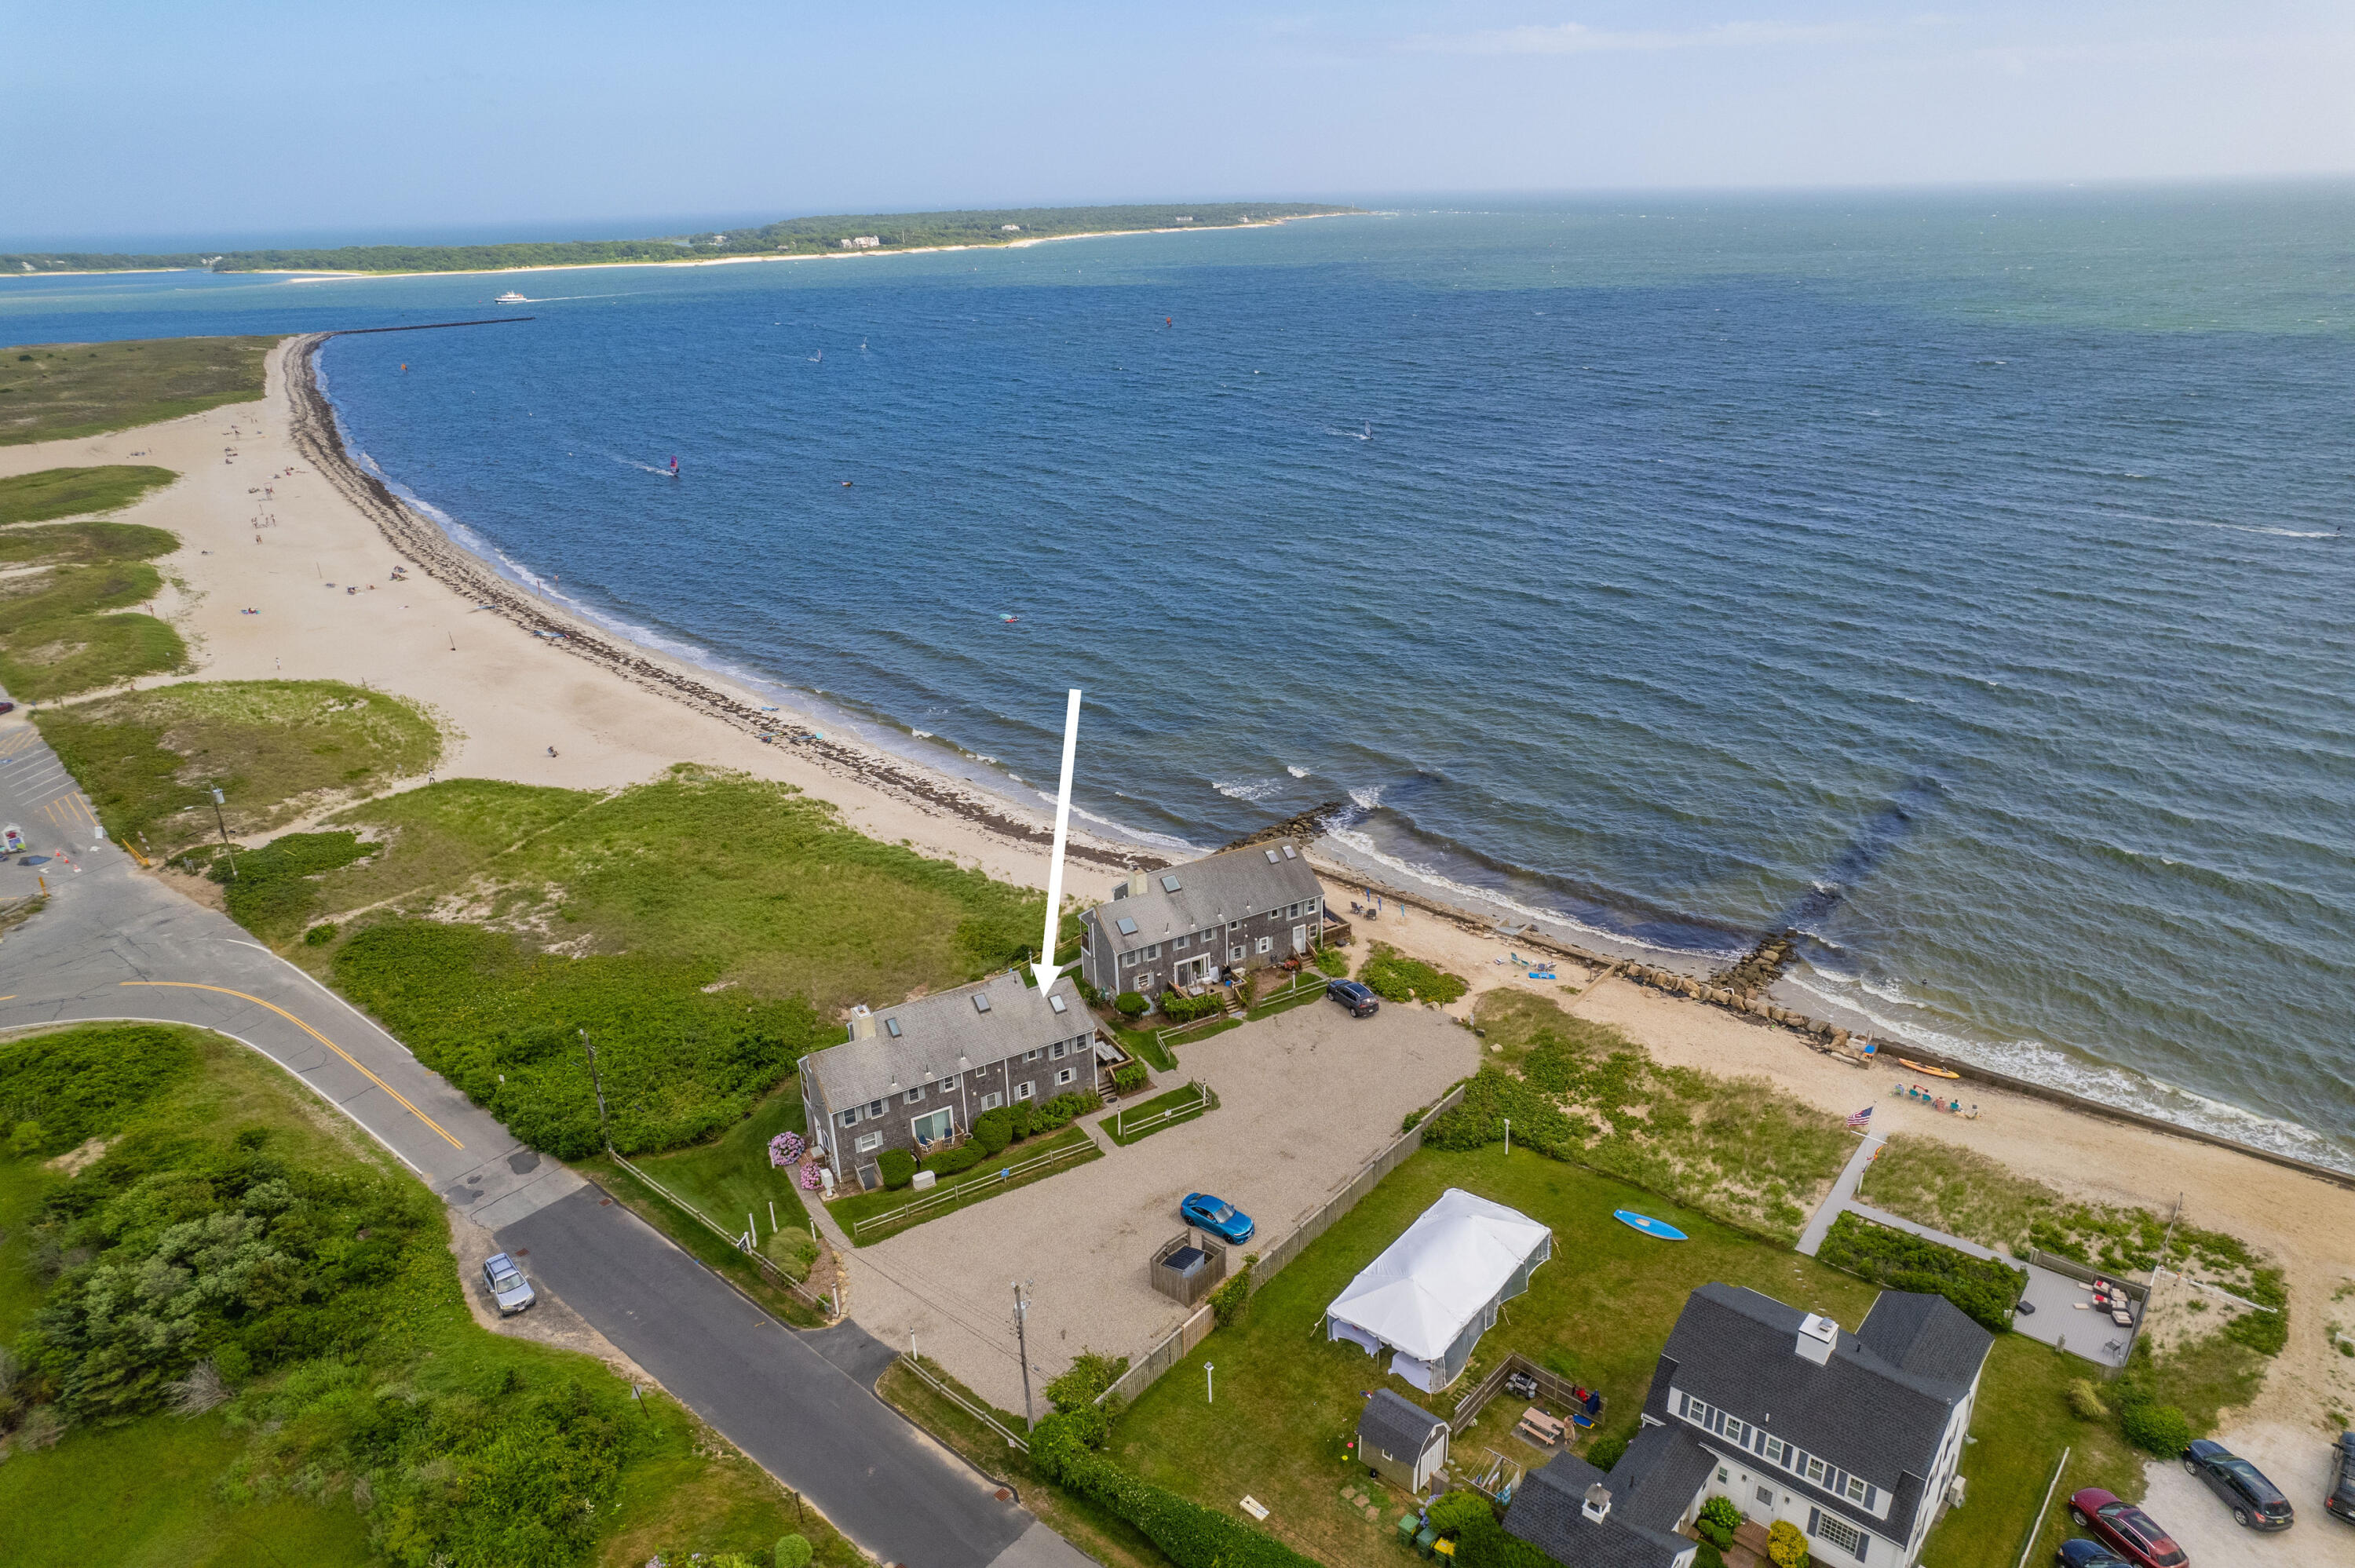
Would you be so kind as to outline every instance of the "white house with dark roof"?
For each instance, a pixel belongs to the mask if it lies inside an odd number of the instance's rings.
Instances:
[[[1576,1456],[1562,1455],[1529,1478],[1506,1515],[1506,1529],[1563,1562],[1602,1568],[1683,1568],[1694,1543],[1675,1533],[1710,1496],[1727,1496],[1753,1520],[1789,1520],[1806,1534],[1817,1563],[1913,1568],[1952,1485],[1993,1336],[1940,1296],[1885,1289],[1856,1332],[1756,1292],[1712,1282],[1689,1297],[1654,1372],[1639,1434],[1607,1476]]]
[[[1071,980],[1063,976],[1042,993],[1011,972],[879,1010],[855,1009],[847,1043],[808,1054],[801,1064],[802,1092],[811,1142],[824,1149],[832,1170],[872,1186],[878,1157],[886,1149],[918,1150],[953,1139],[987,1109],[1096,1087],[1094,1024]]]
[[[1166,987],[1206,983],[1230,969],[1240,971],[1308,951],[1321,941],[1324,928],[1322,887],[1295,839],[1284,839],[1231,849],[1156,873],[1139,872],[1114,887],[1110,900],[1083,912],[1081,974],[1097,990],[1111,995],[1132,991],[1151,998]]]

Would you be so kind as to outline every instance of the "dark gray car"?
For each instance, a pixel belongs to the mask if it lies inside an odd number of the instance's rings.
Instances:
[[[1360,982],[1348,980],[1336,980],[1327,984],[1327,997],[1344,1006],[1354,1017],[1369,1017],[1379,1011],[1380,1000],[1369,988]]]
[[[2250,1462],[2234,1455],[2220,1444],[2200,1438],[2190,1443],[2182,1457],[2186,1470],[2203,1480],[2230,1509],[2236,1522],[2247,1528],[2266,1531],[2285,1530],[2294,1523],[2294,1509],[2285,1495]]]

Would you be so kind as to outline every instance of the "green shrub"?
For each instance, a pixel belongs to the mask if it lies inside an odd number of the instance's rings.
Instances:
[[[333,941],[340,927],[334,922],[323,922],[310,927],[304,934],[305,946],[323,947]]]
[[[941,1176],[954,1175],[974,1168],[985,1158],[986,1152],[975,1142],[968,1142],[952,1149],[937,1151],[925,1157],[922,1162],[922,1168]]]
[[[2165,1457],[2179,1457],[2192,1438],[2190,1425],[2185,1414],[2176,1406],[2143,1401],[2127,1406],[2122,1413],[2121,1426],[2129,1441],[2147,1452]]]
[[[1721,1549],[1712,1542],[1703,1541],[1697,1549],[1691,1568],[1725,1568],[1724,1560],[1721,1554]]]
[[[128,1113],[165,1092],[196,1068],[196,1052],[183,1033],[166,1027],[144,1025],[94,1025],[0,1043],[0,1126],[10,1127],[11,1148],[20,1154],[55,1155],[115,1130]]]
[[[1016,1101],[1006,1108],[1013,1140],[1018,1141],[1028,1138],[1034,1129],[1035,1122],[1033,1101]]]
[[[1162,1012],[1174,1023],[1183,1023],[1211,1016],[1224,1012],[1226,1003],[1222,996],[1216,992],[1206,992],[1203,996],[1188,998],[1171,991],[1164,995],[1160,1004]]]
[[[993,1157],[1002,1152],[1014,1139],[1013,1118],[1008,1110],[1002,1107],[984,1112],[973,1121],[971,1131],[974,1142],[979,1146],[986,1156]]]
[[[1143,1064],[1133,1061],[1114,1069],[1114,1079],[1115,1088],[1122,1093],[1132,1093],[1146,1086],[1149,1078],[1148,1071]]]
[[[814,1548],[805,1538],[798,1534],[788,1534],[779,1539],[773,1550],[773,1568],[807,1568],[814,1555]]]
[[[1699,1516],[1700,1520],[1726,1531],[1729,1542],[1732,1531],[1738,1529],[1743,1520],[1742,1511],[1729,1497],[1712,1496],[1702,1505]]]
[[[1062,1374],[1046,1383],[1045,1395],[1058,1411],[1069,1413],[1094,1405],[1098,1398],[1124,1374],[1130,1366],[1129,1358],[1106,1356],[1084,1348]]]
[[[1421,961],[1405,957],[1386,945],[1376,943],[1358,978],[1384,1000],[1401,1003],[1415,1000],[1444,1005],[1461,998],[1468,988],[1464,980]]]
[[[1606,1472],[1614,1467],[1632,1440],[1632,1434],[1622,1431],[1597,1437],[1591,1445],[1585,1457],[1591,1464]]]
[[[1702,1541],[1721,1551],[1731,1546],[1734,1536],[1734,1528],[1712,1520],[1697,1520],[1695,1528]]]
[[[1329,978],[1339,979],[1348,977],[1349,964],[1347,955],[1337,948],[1327,946],[1316,948],[1313,955],[1313,961],[1317,969]]]
[[[2071,1381],[2066,1389],[2067,1401],[2073,1412],[2079,1419],[2090,1422],[2105,1421],[2110,1413],[2089,1379],[2078,1378]]]
[[[1427,1515],[1429,1526],[1440,1535],[1452,1539],[1459,1538],[1466,1527],[1495,1520],[1493,1509],[1487,1499],[1474,1490],[1461,1489],[1449,1492],[1429,1504]]]
[[[233,873],[229,855],[216,855],[207,874],[225,888],[225,903],[230,916],[254,933],[270,938],[288,933],[304,922],[319,902],[320,887],[313,878],[378,853],[378,845],[360,841],[353,831],[289,833],[235,858]]]
[[[2244,1312],[2228,1323],[2222,1331],[2227,1338],[2265,1355],[2276,1355],[2286,1346],[2288,1331],[2288,1300],[2283,1270],[2251,1264],[2251,1282],[2246,1293],[2250,1299],[2275,1309],[2264,1312]]]
[[[906,1150],[892,1149],[882,1151],[878,1160],[879,1171],[886,1189],[895,1190],[907,1187],[911,1181],[917,1167],[913,1155]]]
[[[1214,1291],[1209,1298],[1217,1327],[1230,1327],[1240,1319],[1251,1298],[1251,1276],[1259,1255],[1254,1253],[1246,1255],[1241,1266]]]
[[[1142,994],[1135,991],[1122,991],[1114,1000],[1114,1008],[1123,1016],[1133,1020],[1142,1016],[1148,1009],[1149,1003]]]
[[[2027,1275],[1998,1261],[1977,1259],[1949,1247],[1864,1220],[1852,1213],[1842,1213],[1832,1226],[1819,1252],[1819,1260],[1893,1289],[1940,1294],[1982,1326],[1998,1334],[2009,1330],[2012,1310],[2026,1285]]]
[[[1092,1091],[1069,1091],[1040,1103],[1032,1117],[1033,1131],[1053,1131],[1068,1125],[1076,1118],[1102,1108],[1102,1097]]]
[[[1492,1515],[1468,1518],[1458,1536],[1455,1561],[1458,1568],[1559,1568],[1554,1560],[1540,1549],[1508,1533]]]

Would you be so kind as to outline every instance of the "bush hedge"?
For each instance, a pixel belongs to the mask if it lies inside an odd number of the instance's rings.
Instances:
[[[1114,1075],[1114,1087],[1122,1093],[1131,1093],[1146,1086],[1149,1078],[1148,1071],[1143,1064],[1132,1061],[1115,1069]]]
[[[1401,1003],[1417,1000],[1444,1006],[1461,998],[1468,988],[1465,980],[1422,961],[1407,958],[1386,945],[1376,943],[1358,978],[1384,1000]]]
[[[1015,1138],[1013,1115],[1007,1107],[998,1107],[983,1113],[973,1121],[971,1131],[973,1139],[987,1156],[994,1156],[1003,1151]]]
[[[1160,1002],[1161,1011],[1174,1023],[1185,1023],[1224,1012],[1225,1002],[1223,996],[1216,992],[1208,992],[1199,997],[1185,997],[1173,991],[1164,993]]]
[[[1148,1009],[1150,1004],[1146,997],[1136,991],[1123,991],[1117,995],[1114,1003],[1114,1009],[1124,1017],[1131,1019],[1141,1017]]]
[[[0,1133],[7,1133],[19,1154],[56,1155],[113,1131],[127,1113],[169,1088],[196,1069],[197,1054],[181,1032],[159,1026],[96,1025],[0,1043]]]
[[[895,1190],[906,1187],[911,1183],[918,1167],[914,1157],[909,1150],[894,1149],[882,1151],[878,1160],[879,1171],[886,1188]]]
[[[954,1148],[937,1151],[925,1157],[922,1162],[922,1168],[941,1176],[958,1174],[977,1165],[988,1153],[975,1142],[970,1141]]]
[[[1031,1466],[1048,1480],[1103,1508],[1138,1530],[1178,1568],[1318,1568],[1315,1562],[1265,1533],[1129,1474],[1093,1450],[1091,1425],[1083,1415],[1058,1412],[1042,1419],[1032,1431],[1030,1455]]]
[[[2011,1311],[2028,1283],[2026,1274],[1998,1261],[1978,1259],[1952,1248],[1843,1213],[1833,1224],[1818,1254],[1818,1260],[1891,1288],[1940,1294],[1991,1332],[2003,1333],[2011,1328]]]

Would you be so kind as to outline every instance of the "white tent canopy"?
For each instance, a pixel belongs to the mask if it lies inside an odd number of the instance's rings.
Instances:
[[[1459,1376],[1473,1346],[1495,1319],[1498,1305],[1527,1289],[1529,1272],[1550,1256],[1551,1236],[1547,1227],[1509,1208],[1451,1187],[1350,1284],[1327,1308],[1327,1339],[1346,1339],[1376,1351],[1385,1346],[1395,1351],[1391,1370],[1418,1388],[1435,1392]]]

